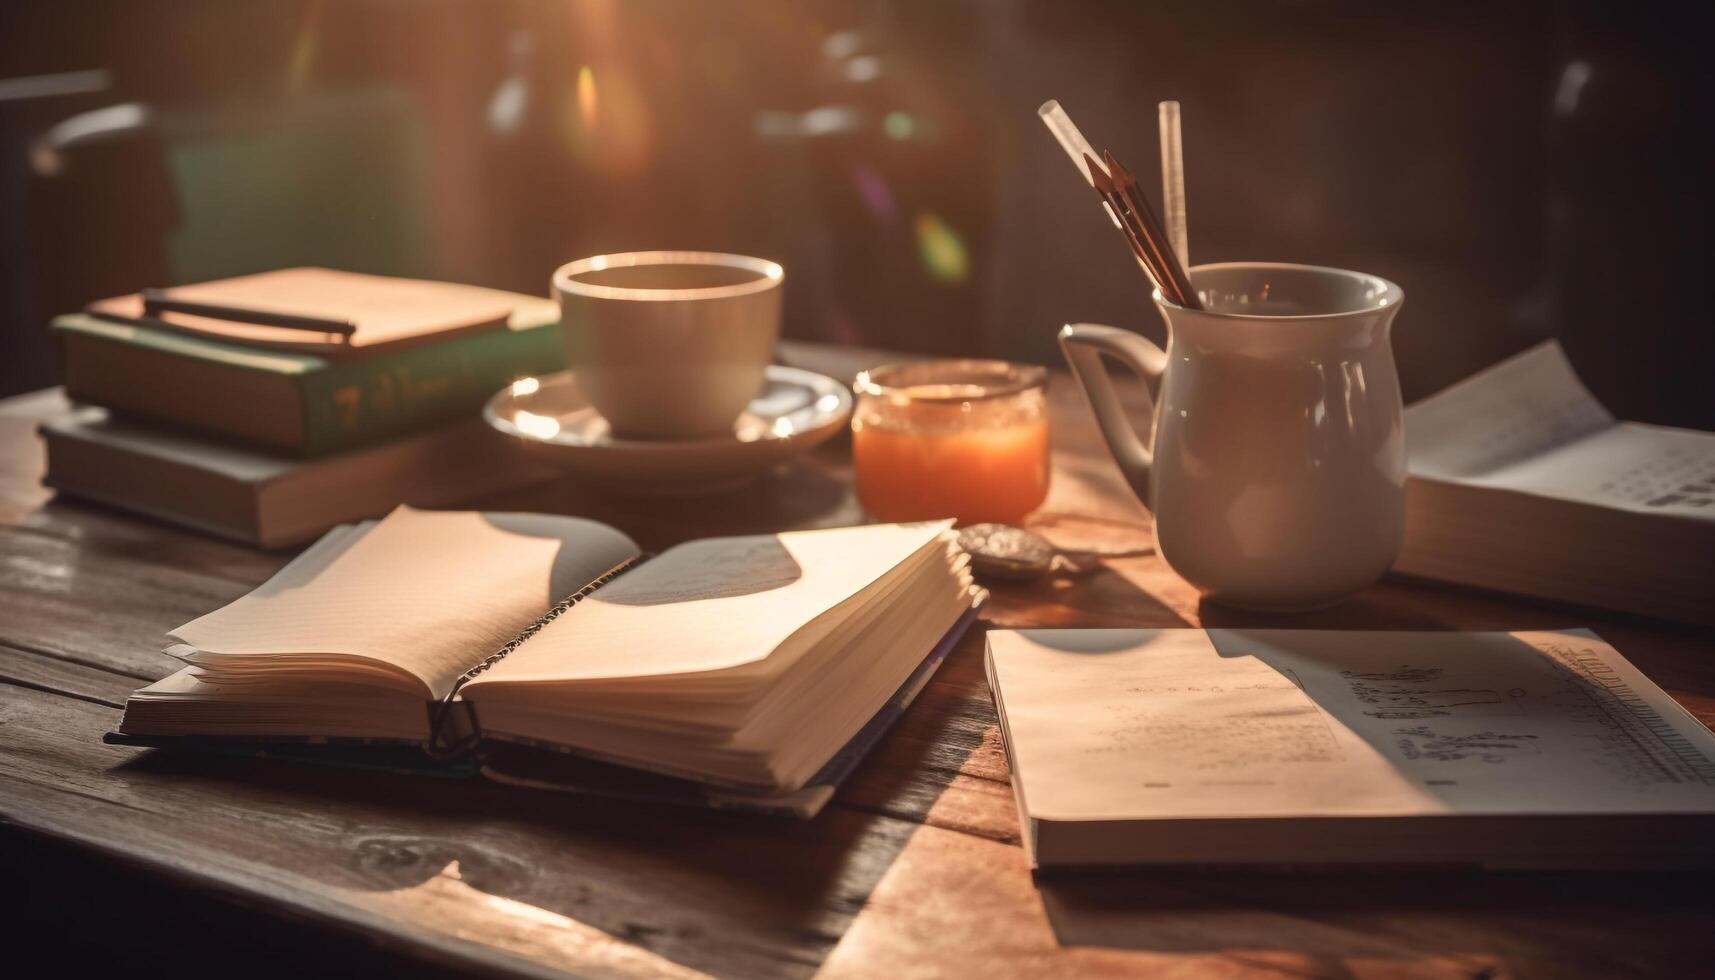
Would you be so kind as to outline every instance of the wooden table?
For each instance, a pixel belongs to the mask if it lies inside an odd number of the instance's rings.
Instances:
[[[172,958],[207,946],[203,969],[357,965],[401,973],[903,977],[1111,976],[1684,976],[1713,968],[1715,891],[1692,875],[1266,875],[1157,873],[1033,880],[1020,847],[1017,817],[981,663],[981,633],[967,637],[895,731],[814,822],[795,822],[626,804],[462,783],[143,751],[101,744],[128,693],[176,666],[158,651],[164,631],[245,593],[286,560],[108,510],[54,499],[38,485],[42,462],[34,422],[64,405],[52,391],[0,404],[0,854],[33,893],[36,923],[74,923],[83,942],[55,944],[99,960],[113,943]],[[1087,577],[996,588],[985,618],[997,626],[1157,626],[1281,623],[1303,627],[1504,629],[1590,624],[1706,722],[1715,717],[1715,653],[1707,636],[1388,580],[1333,611],[1287,619],[1240,615],[1205,606],[1152,555],[1114,560]],[[747,492],[667,504],[605,499],[564,482],[478,502],[485,508],[565,511],[610,521],[653,549],[695,536],[857,523],[845,445],[838,443]],[[1148,544],[1148,516],[1123,489],[1076,392],[1060,377],[1054,389],[1055,484],[1038,526],[1066,546]],[[791,362],[845,376],[874,358],[858,352],[794,346]]]

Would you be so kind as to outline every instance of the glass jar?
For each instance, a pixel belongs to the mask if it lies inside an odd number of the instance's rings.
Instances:
[[[1018,523],[1047,497],[1050,470],[1045,368],[993,360],[939,360],[888,365],[860,373],[854,383],[853,450],[857,495],[865,510],[881,521],[910,521],[952,517],[963,523],[991,522]]]

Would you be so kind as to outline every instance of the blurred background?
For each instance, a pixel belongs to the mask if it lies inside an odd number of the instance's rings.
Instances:
[[[1054,331],[1067,320],[1110,322],[1162,339],[1144,279],[1035,115],[1041,101],[1058,97],[1096,145],[1112,148],[1159,201],[1156,101],[1183,102],[1193,261],[1291,260],[1363,269],[1401,282],[1408,298],[1395,332],[1405,395],[1418,398],[1545,337],[1559,336],[1586,380],[1621,417],[1715,429],[1710,331],[1701,301],[1711,113],[1709,72],[1692,10],[1592,3],[1132,2],[1120,0],[164,0],[135,3],[9,0],[0,5],[0,396],[55,383],[58,369],[46,321],[98,297],[297,264],[455,280],[543,294],[555,266],[589,253],[648,248],[699,248],[766,255],[786,266],[788,336],[939,354],[983,354],[1055,364]]]

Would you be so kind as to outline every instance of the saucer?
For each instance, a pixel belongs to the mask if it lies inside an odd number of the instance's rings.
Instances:
[[[613,438],[607,421],[589,404],[570,371],[522,379],[493,396],[483,408],[484,421],[539,459],[603,485],[652,496],[687,496],[729,489],[758,479],[779,463],[805,453],[845,428],[853,405],[849,389],[834,379],[802,369],[769,365],[761,393],[750,402],[728,436],[686,441],[644,441]]]

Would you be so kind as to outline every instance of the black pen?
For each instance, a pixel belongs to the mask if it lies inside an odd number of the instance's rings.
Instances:
[[[356,331],[356,325],[349,321],[319,318],[293,314],[195,302],[173,297],[158,289],[143,289],[141,293],[145,316],[159,317],[161,313],[170,312],[266,326],[336,335],[349,339]]]

